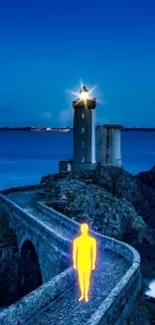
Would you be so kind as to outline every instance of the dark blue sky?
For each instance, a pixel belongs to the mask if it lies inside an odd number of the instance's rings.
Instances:
[[[98,88],[94,93],[99,99],[102,104],[96,106],[97,123],[119,123],[127,125],[155,126],[155,0],[144,0],[106,0],[92,0],[65,1],[61,0],[23,1],[0,0],[0,125],[24,125],[28,124],[45,126],[72,125],[72,113],[71,102],[74,98],[67,93],[67,89],[79,91],[80,79],[89,87],[98,84]]]

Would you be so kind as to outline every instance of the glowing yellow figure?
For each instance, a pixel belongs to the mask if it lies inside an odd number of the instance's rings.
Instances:
[[[90,281],[91,270],[95,270],[96,256],[96,239],[88,235],[88,229],[89,229],[88,225],[84,223],[84,224],[81,225],[81,232],[82,234],[78,237],[74,239],[73,244],[73,266],[75,270],[76,268],[78,272],[80,291],[81,289],[81,295],[79,299],[78,300],[80,301],[85,298],[85,301],[88,302],[88,296]]]

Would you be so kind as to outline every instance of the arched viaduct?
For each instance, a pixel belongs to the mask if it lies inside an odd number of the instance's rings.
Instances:
[[[4,325],[35,324],[42,324],[40,316],[37,320],[37,314],[45,316],[44,311],[50,304],[54,304],[59,296],[65,295],[66,290],[70,290],[76,281],[75,273],[72,267],[72,260],[71,256],[72,244],[72,240],[78,232],[79,228],[79,224],[66,217],[41,203],[37,203],[37,206],[28,208],[10,199],[9,194],[4,195],[0,193],[0,208],[2,212],[8,215],[10,227],[13,229],[16,235],[20,262],[21,286],[22,296],[27,295],[16,303],[0,313],[0,324]],[[100,248],[100,256],[101,260],[107,258],[109,270],[106,270],[104,265],[98,276],[100,285],[102,286],[102,277],[105,272],[104,286],[106,286],[106,276],[108,281],[113,278],[113,274],[109,274],[111,270],[119,269],[122,264],[122,271],[109,291],[102,296],[102,293],[105,288],[100,287],[98,292],[100,296],[96,308],[89,311],[89,318],[80,322],[82,324],[92,325],[103,324],[119,325],[132,307],[141,287],[140,258],[138,252],[130,246],[121,242],[92,231],[91,232],[96,238]],[[57,324],[63,324],[58,314],[56,320]],[[23,188],[19,191],[24,193]],[[51,312],[51,321],[53,316]],[[55,308],[59,308],[58,304]],[[118,259],[121,258],[121,263]]]

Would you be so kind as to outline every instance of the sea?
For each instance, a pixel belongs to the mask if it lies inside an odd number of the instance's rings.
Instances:
[[[31,184],[36,184],[40,182],[42,176],[58,172],[59,160],[72,158],[73,146],[73,136],[72,131],[66,132],[41,132],[19,131],[0,131],[0,190],[11,187],[21,186]],[[155,165],[155,131],[140,131],[136,130],[134,131],[122,131],[121,136],[121,140],[122,162],[125,169],[132,174],[136,174],[142,171],[151,169],[153,165]],[[150,280],[148,280],[148,288],[147,293],[155,298],[155,279]]]
[[[13,186],[20,186],[28,184],[34,184],[39,183],[42,176],[51,173],[58,172],[59,160],[64,159],[71,159],[73,150],[72,139],[72,131],[66,132],[45,132],[15,131],[0,131],[0,189],[7,188]],[[148,132],[144,131],[122,131],[121,137],[122,149],[122,160],[124,168],[128,171],[134,174],[141,172],[139,171],[149,170],[155,163],[155,132],[153,131]]]

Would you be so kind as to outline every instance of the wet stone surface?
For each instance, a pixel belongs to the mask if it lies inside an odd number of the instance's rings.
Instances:
[[[40,313],[31,319],[27,324],[34,325],[39,325],[60,324],[71,325],[75,324],[77,325],[86,324],[86,323],[99,306],[118,283],[129,268],[130,265],[125,258],[117,255],[111,251],[104,251],[100,244],[98,247],[96,269],[92,272],[89,299],[87,303],[83,301],[78,303],[78,299],[80,295],[78,282],[64,293],[47,307],[44,311]],[[52,232],[64,239],[73,240],[73,235],[71,229],[63,229],[60,223],[46,214],[36,209],[33,202],[36,192],[28,192],[14,193],[6,196],[23,208],[50,228]]]
[[[39,191],[37,190],[27,190],[29,191],[14,192],[7,194],[6,197],[11,200],[15,203],[23,208],[27,209],[28,208],[31,206],[33,206],[35,202],[37,192]],[[40,191],[41,193],[41,190]]]
[[[96,269],[92,272],[89,299],[88,303],[83,301],[77,302],[80,295],[79,289],[78,282],[68,290],[60,297],[53,303],[52,303],[40,314],[31,320],[30,325],[38,325],[61,324],[70,325],[74,324],[78,325],[85,324],[91,316],[115,286],[128,269],[129,267],[128,263],[122,258],[119,258],[111,252],[105,251],[101,254],[99,251],[98,258]]]

